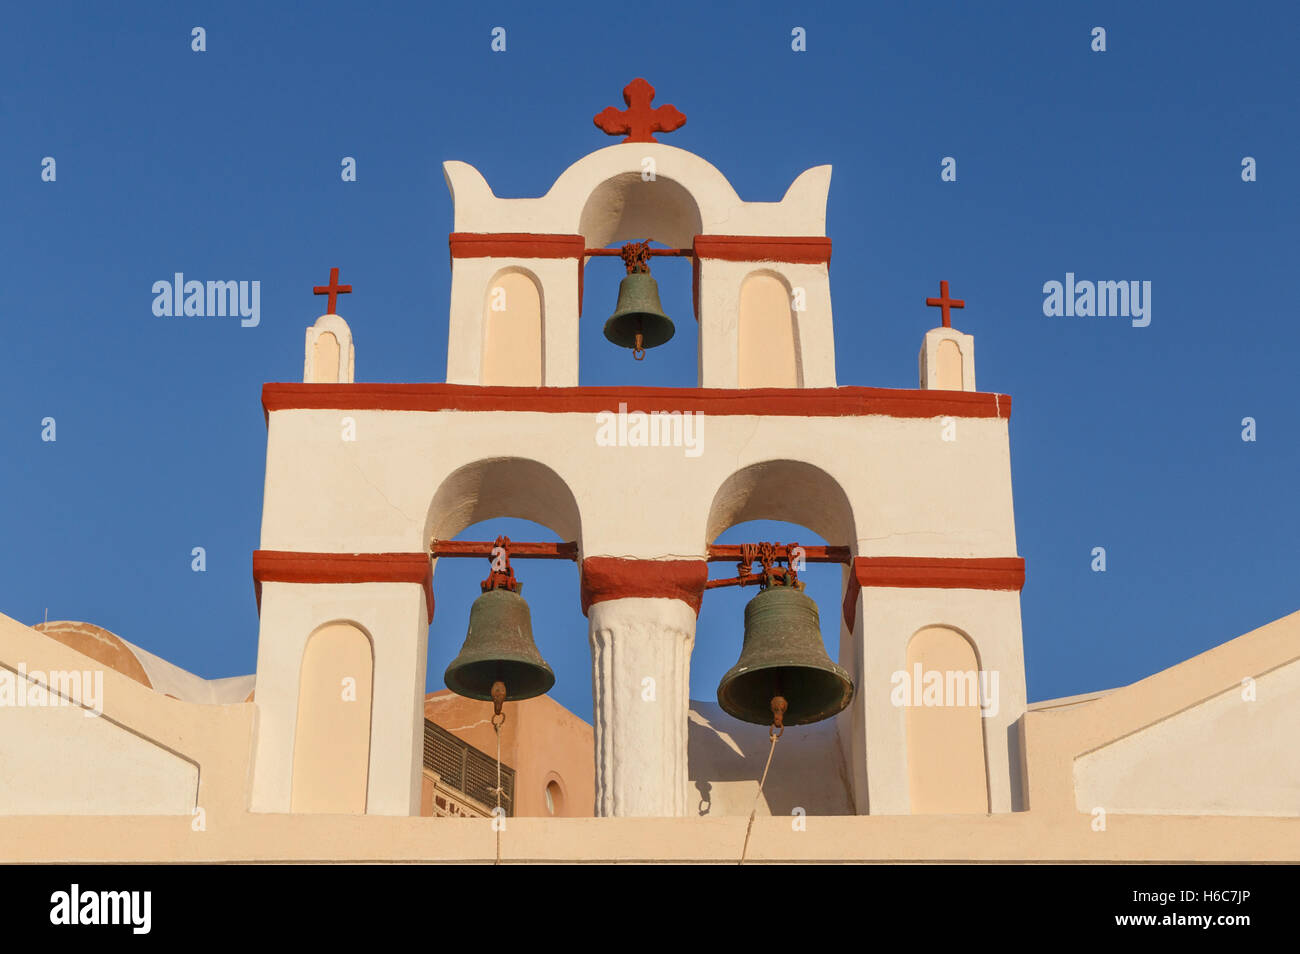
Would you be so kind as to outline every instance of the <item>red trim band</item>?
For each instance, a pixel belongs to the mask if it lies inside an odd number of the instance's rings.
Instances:
[[[450,259],[469,258],[576,259],[578,268],[578,316],[582,314],[586,243],[583,235],[536,233],[474,233],[452,232],[449,236]]]
[[[1019,557],[995,558],[878,557],[856,557],[854,561],[844,599],[843,610],[846,623],[851,630],[855,620],[858,594],[863,587],[948,588],[1019,591],[1023,588],[1025,577],[1024,559]]]
[[[581,567],[581,606],[585,615],[593,603],[622,598],[675,598],[687,603],[698,616],[708,574],[707,563],[703,560],[642,560],[605,557],[593,557],[583,560]]]
[[[257,550],[253,554],[253,573],[259,610],[263,582],[315,583],[355,583],[384,582],[417,583],[423,587],[429,622],[433,620],[434,606],[431,563],[427,553],[334,553]]]
[[[485,257],[502,258],[582,258],[586,247],[585,237],[581,235],[537,233],[475,233],[453,232],[448,235],[451,258],[481,258]]]
[[[328,410],[453,411],[521,411],[551,413],[585,413],[616,412],[624,402],[630,411],[693,411],[718,416],[733,415],[814,417],[848,417],[878,415],[906,418],[960,417],[1010,419],[1011,397],[994,393],[920,389],[916,390],[855,387],[790,389],[786,388],[743,389],[630,387],[513,387],[418,383],[311,384],[299,383],[265,383],[262,392],[264,412],[299,409]]]
[[[824,237],[698,235],[694,238],[693,247],[697,259],[716,259],[730,261],[767,261],[783,263],[812,264],[828,264],[831,258],[832,244],[830,238]]]
[[[832,243],[829,237],[801,236],[696,235],[691,250],[696,258],[716,259],[731,261],[766,261],[786,263],[827,264],[831,257]],[[499,257],[509,258],[584,258],[586,251],[586,238],[579,234],[533,233],[485,233],[453,232],[448,235],[451,258]]]

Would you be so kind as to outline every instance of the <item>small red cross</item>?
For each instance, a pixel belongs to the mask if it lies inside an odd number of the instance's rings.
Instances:
[[[623,89],[623,98],[629,109],[624,110],[608,107],[594,117],[594,124],[609,135],[627,134],[623,142],[656,142],[653,132],[672,132],[686,123],[686,116],[669,103],[652,109],[650,104],[656,94],[654,89],[644,78],[636,78]]]
[[[940,298],[926,298],[926,305],[940,307],[942,311],[942,327],[951,328],[949,308],[964,308],[964,300],[953,299],[949,297],[949,281],[940,280]]]
[[[330,280],[327,286],[313,286],[314,295],[328,295],[327,314],[336,314],[337,295],[352,293],[352,285],[338,285],[339,268],[335,267],[330,269]]]

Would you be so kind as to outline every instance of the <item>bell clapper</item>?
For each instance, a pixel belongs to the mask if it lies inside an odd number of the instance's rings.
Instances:
[[[634,359],[639,361],[644,359],[645,355],[645,349],[643,345],[644,338],[642,332],[638,331],[635,336],[635,344],[633,350]]]
[[[788,708],[787,700],[782,695],[774,695],[771,701],[771,708],[773,715],[773,721],[768,733],[774,742],[782,736],[784,731],[784,715]]]
[[[494,714],[492,718],[492,723],[499,731],[499,727],[505,722],[505,716],[503,710],[503,705],[506,699],[506,688],[504,682],[500,680],[496,680],[492,685],[490,691],[491,698],[494,705]]]

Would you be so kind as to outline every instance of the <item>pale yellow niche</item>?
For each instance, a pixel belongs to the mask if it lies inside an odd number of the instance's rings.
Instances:
[[[770,273],[756,273],[747,277],[741,287],[739,306],[738,342],[739,353],[738,386],[743,388],[799,386],[795,333],[796,315],[792,307],[790,291],[782,280]]]
[[[367,635],[354,624],[338,622],[323,626],[309,638],[303,656],[294,748],[291,811],[310,813],[365,814],[369,771],[373,669],[373,648]]]
[[[506,271],[489,283],[484,304],[484,343],[482,385],[537,386],[542,385],[542,341],[543,325],[542,304],[538,284],[528,274],[518,271]]]
[[[916,685],[914,677],[918,664],[924,674],[937,672],[947,686],[949,674],[974,673],[977,688],[979,662],[972,644],[954,629],[933,625],[914,634],[907,647],[907,678],[912,681],[910,704],[906,710],[907,755],[911,814],[987,813],[989,808],[982,720],[977,689],[974,699],[967,694],[963,705],[953,705],[953,700],[941,691],[937,705],[926,705],[922,685]]]
[[[316,338],[314,345],[313,376],[313,383],[338,383],[340,347],[337,337],[331,332],[321,332]]]
[[[963,390],[963,366],[961,350],[957,343],[951,339],[946,339],[938,343],[937,353],[938,357],[937,380],[936,385],[938,389]]]

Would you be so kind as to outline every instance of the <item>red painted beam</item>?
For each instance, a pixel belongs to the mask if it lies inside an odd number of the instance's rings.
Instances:
[[[693,257],[695,253],[692,248],[666,248],[662,249],[656,248],[649,248],[648,256]],[[623,253],[621,248],[586,248],[583,254],[587,256],[601,257],[610,256],[619,256]]]
[[[576,561],[578,557],[578,547],[576,542],[524,542],[511,540],[508,549],[510,558],[553,559]],[[490,558],[496,545],[493,541],[435,541],[431,545],[431,555],[435,558],[477,557]]]

